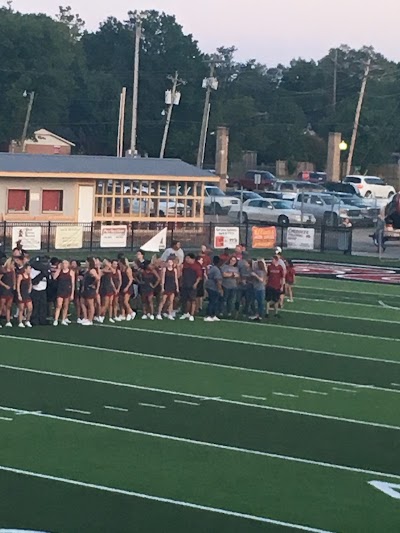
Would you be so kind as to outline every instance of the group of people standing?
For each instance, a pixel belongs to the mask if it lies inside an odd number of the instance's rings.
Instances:
[[[103,323],[106,319],[111,323],[134,320],[140,306],[143,320],[175,320],[177,313],[181,313],[180,319],[194,321],[196,315],[203,309],[204,297],[209,297],[205,322],[218,321],[221,316],[236,317],[240,314],[256,321],[269,316],[270,307],[274,308],[277,317],[286,291],[293,300],[292,287],[296,278],[292,263],[283,261],[280,248],[269,265],[263,260],[251,260],[242,244],[232,253],[226,250],[221,256],[211,257],[207,246],[202,246],[198,254],[184,254],[179,242],[175,241],[160,257],[154,255],[151,261],[146,259],[141,250],[137,252],[135,260],[131,262],[121,253],[115,259],[88,257],[86,262],[54,258],[38,258],[34,261],[20,248],[16,248],[11,258],[4,258],[0,267],[0,316],[5,317],[5,327],[12,327],[13,303],[17,307],[18,328],[49,324],[68,326],[71,322],[69,318],[72,304],[74,306],[77,323],[84,326],[92,326],[94,322]]]

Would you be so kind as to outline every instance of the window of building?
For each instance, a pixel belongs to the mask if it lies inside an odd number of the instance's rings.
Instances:
[[[96,216],[109,219],[114,217],[128,219],[153,219],[158,217],[178,219],[200,217],[203,203],[203,193],[204,187],[202,182],[185,181],[131,180],[98,180],[96,186]]]
[[[63,212],[63,190],[43,190],[42,197],[42,212]]]
[[[10,189],[8,192],[8,212],[29,212],[30,194],[30,190]]]

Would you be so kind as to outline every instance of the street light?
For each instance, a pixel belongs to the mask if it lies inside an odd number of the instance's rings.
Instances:
[[[343,140],[342,140],[339,145],[340,152],[341,150],[342,152],[347,150],[348,148],[348,144]]]

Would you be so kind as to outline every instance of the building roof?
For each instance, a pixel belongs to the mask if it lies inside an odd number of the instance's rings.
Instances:
[[[75,147],[75,144],[68,140],[50,131],[43,128],[34,132],[35,140],[27,139],[27,143],[31,142],[32,143],[40,143],[43,139],[39,138],[42,137],[48,137],[52,138],[60,143],[71,147]]]
[[[85,174],[111,175],[142,176],[171,176],[179,178],[189,177],[200,178],[216,178],[213,174],[177,159],[138,158],[126,157],[121,158],[106,156],[91,156],[24,154],[0,153],[0,175],[21,173],[22,174],[69,174],[73,176]]]

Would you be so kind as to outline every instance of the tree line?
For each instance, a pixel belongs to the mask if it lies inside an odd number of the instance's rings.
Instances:
[[[341,131],[346,140],[350,139],[356,106],[366,61],[373,60],[362,112],[354,163],[365,170],[371,164],[392,162],[393,154],[400,150],[400,64],[390,61],[369,46],[358,50],[343,45],[318,60],[293,59],[289,65],[265,66],[255,59],[244,62],[235,60],[236,47],[222,45],[217,51],[216,76],[219,82],[218,91],[213,92],[209,131],[213,133],[219,124],[230,127],[230,161],[239,161],[243,150],[256,150],[259,155],[259,163],[269,163],[281,158],[294,165],[298,161],[311,161],[321,170],[325,166],[328,131]],[[129,146],[133,69],[134,33],[138,12],[129,12],[125,21],[109,17],[93,32],[87,31],[83,20],[68,7],[61,7],[56,19],[40,14],[22,14],[14,10],[10,1],[7,7],[0,8],[0,146],[5,151],[11,139],[21,138],[27,103],[23,96],[24,91],[35,91],[36,95],[29,132],[44,127],[76,143],[78,153],[115,155],[120,93],[123,86],[128,88],[125,148]],[[139,92],[138,147],[140,153],[158,157],[164,125],[164,92],[171,87],[167,77],[177,72],[185,82],[180,105],[174,109],[166,155],[192,162],[196,160],[204,102],[203,79],[208,76],[210,57],[201,51],[194,37],[185,33],[173,15],[148,10],[143,16]],[[206,164],[214,161],[215,139],[209,134],[207,141]]]

